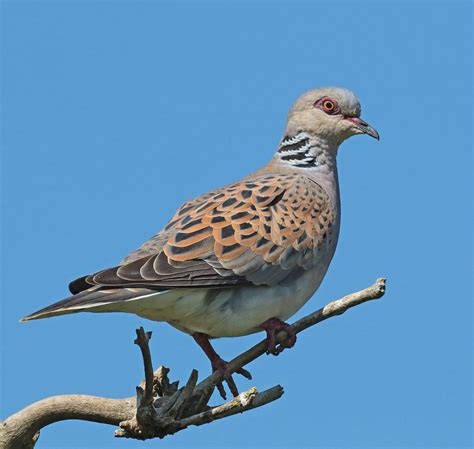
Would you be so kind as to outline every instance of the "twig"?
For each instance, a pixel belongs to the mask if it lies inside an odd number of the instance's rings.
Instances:
[[[198,370],[193,369],[191,374],[186,385],[177,399],[173,407],[175,411],[174,417],[180,416],[184,413],[186,413],[184,409],[186,405],[190,399],[193,393],[197,383],[198,377]]]
[[[283,395],[284,391],[280,385],[278,385],[258,394],[256,387],[254,387],[226,403],[203,412],[181,420],[178,423],[181,428],[184,428],[193,425],[198,426],[239,413],[242,413],[248,410],[259,407],[278,399]]]
[[[154,378],[153,371],[153,366],[149,346],[149,342],[152,335],[152,331],[145,332],[142,326],[136,330],[137,337],[133,342],[138,345],[141,351],[143,360],[145,377],[145,388],[137,387],[138,408],[142,405],[150,405],[153,401],[153,382]]]

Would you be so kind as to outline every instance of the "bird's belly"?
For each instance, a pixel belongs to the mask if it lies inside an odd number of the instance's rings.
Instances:
[[[138,299],[133,312],[142,317],[157,321],[166,321],[173,326],[187,333],[200,332],[207,334],[213,337],[232,337],[246,335],[260,331],[259,325],[268,319],[274,317],[286,320],[298,311],[310,298],[318,288],[326,271],[316,266],[292,281],[288,285],[264,286],[253,286],[223,289],[203,289],[173,290],[157,294],[142,300]]]

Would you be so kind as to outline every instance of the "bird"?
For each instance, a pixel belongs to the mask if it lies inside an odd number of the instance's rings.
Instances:
[[[310,90],[299,97],[290,109],[282,139],[269,163],[242,179],[199,196],[183,204],[163,229],[113,267],[76,279],[69,284],[71,296],[24,317],[21,322],[80,312],[126,312],[151,320],[164,322],[192,336],[208,357],[213,371],[219,371],[233,396],[238,396],[238,390],[227,364],[212,347],[211,339],[242,336],[266,331],[267,354],[277,354],[295,344],[296,336],[287,322],[317,291],[327,271],[336,249],[339,234],[341,208],[336,158],[340,144],[353,135],[365,134],[379,140],[379,133],[361,118],[360,102],[352,91],[339,87],[327,87]],[[283,329],[287,334],[286,342],[277,345],[275,335]],[[227,397],[221,381],[216,385],[222,397]],[[243,368],[235,372],[251,379],[250,373]]]

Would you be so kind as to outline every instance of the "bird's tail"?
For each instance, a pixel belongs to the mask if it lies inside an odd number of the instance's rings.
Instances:
[[[92,288],[71,296],[35,312],[21,319],[20,322],[23,322],[55,316],[75,313],[83,311],[99,312],[116,311],[122,311],[123,306],[128,301],[158,294],[157,291],[144,288],[123,288],[105,289],[97,287]]]

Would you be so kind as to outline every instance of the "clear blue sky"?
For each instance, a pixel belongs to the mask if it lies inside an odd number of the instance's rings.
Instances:
[[[133,343],[134,329],[141,325],[155,332],[152,342],[154,361],[172,367],[172,378],[185,379],[193,366],[207,376],[209,363],[192,339],[166,325],[120,314],[81,314],[22,324],[17,319],[66,295],[69,280],[114,264],[162,227],[182,201],[243,176],[269,161],[280,138],[289,106],[298,95],[312,87],[337,84],[355,90],[362,102],[364,118],[380,131],[381,142],[359,135],[344,144],[339,154],[343,223],[337,253],[321,289],[297,316],[309,313],[332,299],[367,286],[378,276],[388,277],[388,295],[378,303],[367,304],[305,332],[294,349],[277,358],[266,357],[249,366],[255,381],[239,380],[240,389],[265,388],[281,383],[286,392],[282,399],[265,408],[148,443],[114,440],[112,426],[69,421],[44,429],[38,447],[281,448],[331,447],[466,448],[472,445],[471,150],[471,71],[472,43],[470,2],[353,2],[232,2],[10,2],[2,2],[3,16],[3,138],[2,417],[44,397],[68,392],[120,397],[131,395],[142,376],[141,359]],[[259,340],[263,334],[216,342],[217,347],[227,359]]]

